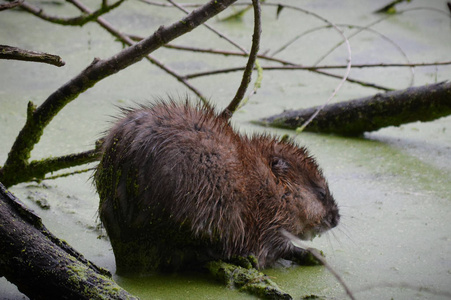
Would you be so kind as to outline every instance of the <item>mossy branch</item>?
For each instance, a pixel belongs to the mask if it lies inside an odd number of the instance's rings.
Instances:
[[[0,241],[0,274],[18,287],[20,291],[32,299],[138,299],[124,290],[112,280],[109,271],[99,267],[86,259],[78,252],[66,243],[55,236],[43,225],[41,219],[26,207],[0,183]]]
[[[349,101],[336,103],[325,107],[305,129],[307,131],[353,136],[357,136],[369,131],[374,131],[387,126],[398,126],[405,123],[420,121],[431,121],[451,114],[451,82],[434,84],[386,93]],[[316,111],[317,107],[305,109],[287,111],[281,114],[261,119],[255,123],[277,127],[292,129],[297,129]]]
[[[207,268],[216,279],[222,282],[227,286],[231,288],[236,288],[240,291],[249,293],[263,299],[273,299],[288,300],[293,298],[290,295],[281,290],[269,277],[252,267],[247,268],[221,261],[214,261],[207,264]]]

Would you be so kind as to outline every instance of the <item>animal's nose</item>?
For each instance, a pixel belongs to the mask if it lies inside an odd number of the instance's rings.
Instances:
[[[331,229],[337,226],[339,222],[340,218],[340,213],[339,215],[338,209],[334,209],[330,212],[328,221]]]

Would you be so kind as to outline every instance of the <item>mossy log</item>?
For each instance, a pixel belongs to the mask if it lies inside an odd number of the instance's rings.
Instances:
[[[292,300],[291,296],[280,289],[270,278],[251,266],[244,267],[220,261],[214,261],[207,264],[207,268],[214,277],[231,288],[236,288],[240,291],[246,292],[254,295],[262,299]]]
[[[394,126],[417,121],[431,121],[451,114],[451,82],[443,82],[441,83],[405,89],[353,100],[329,105],[322,109],[309,125],[305,127],[305,131],[324,133],[331,133],[340,135],[353,136],[361,135],[365,132],[374,131],[384,127]],[[302,126],[316,111],[318,107],[286,111],[280,114],[261,119],[255,123],[281,128],[296,129]]]
[[[0,183],[0,276],[4,276],[8,280],[17,286],[20,291],[32,299],[138,299],[124,290],[111,279],[111,274],[106,270],[99,267],[87,260],[79,253],[65,242],[60,240],[47,230],[40,218],[27,208]]]

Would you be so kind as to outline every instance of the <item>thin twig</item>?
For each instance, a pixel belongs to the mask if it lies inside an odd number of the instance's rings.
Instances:
[[[350,299],[355,300],[355,298],[352,292],[342,278],[332,267],[317,250],[312,248],[306,247],[300,239],[289,232],[285,230],[284,229],[281,233],[291,240],[292,244],[297,247],[305,250],[312,254],[319,262],[325,266],[328,270],[337,280],[343,288]]]
[[[0,45],[0,59],[18,60],[25,61],[29,61],[49,64],[54,65],[60,67],[65,65],[65,62],[59,56],[46,53],[22,49],[5,45]]]
[[[340,79],[344,77],[323,71],[319,70],[315,67],[307,67],[292,65],[294,66],[285,66],[275,67],[271,66],[267,67],[262,67],[262,69],[267,70],[307,70],[316,73]],[[243,71],[244,67],[237,67],[233,68],[228,68],[210,71],[201,72],[189,74],[183,77],[187,79],[192,79],[198,77],[213,75],[222,74],[226,73],[233,72]],[[348,77],[346,81],[357,84],[363,86],[385,91],[391,91],[394,89],[359,80]]]
[[[204,22],[203,26],[207,28],[211,31],[216,34],[221,38],[222,38],[237,48],[242,52],[247,55],[248,55],[248,51],[241,46],[239,45],[229,38],[224,34],[220,32],[208,24]],[[183,7],[172,0],[166,0],[171,4],[187,14],[189,13],[189,11],[183,8]]]
[[[359,27],[359,28],[360,29],[348,36],[348,39],[350,39],[361,32],[365,30],[367,30],[377,24],[391,17],[393,15],[387,15],[368,24],[369,25]],[[440,13],[446,15],[446,13],[440,10],[434,8],[422,7],[418,7],[416,8],[406,9],[406,10],[398,12],[398,14],[420,10],[429,10]],[[343,44],[343,40],[336,45],[330,49],[322,56],[315,62],[315,65],[319,64],[326,57],[332,52],[336,49]]]
[[[254,30],[253,34],[251,51],[249,57],[245,70],[243,74],[242,80],[240,85],[235,96],[226,108],[223,110],[222,115],[227,118],[230,118],[236,110],[243,98],[245,94],[251,79],[252,73],[257,56],[259,48],[261,32],[261,15],[260,4],[259,0],[253,0],[254,14]]]
[[[52,176],[47,177],[37,180],[33,180],[36,182],[40,182],[46,180],[53,180],[58,178],[62,178],[75,175],[78,174],[80,174],[95,170],[97,168],[87,168],[89,169],[76,170],[78,171],[69,172]]]
[[[425,63],[386,63],[364,64],[360,64],[352,65],[352,68],[366,68],[401,67],[415,67],[438,66],[451,65],[451,61],[443,61],[445,62]],[[306,70],[311,71],[325,69],[342,69],[347,68],[347,65],[330,65],[310,66],[292,65],[287,66],[262,66],[263,69],[268,70]],[[245,67],[233,67],[229,68],[226,68],[209,71],[194,73],[183,76],[190,79],[204,76],[213,75],[232,72],[243,71]]]
[[[358,30],[348,36],[348,40],[354,37],[363,31],[370,31],[378,35],[385,40],[394,46],[404,57],[409,64],[410,62],[407,55],[399,45],[385,35],[384,35],[373,29],[369,27],[371,27],[385,19],[381,19],[364,26],[353,25],[345,24],[337,24],[337,26],[353,28],[358,28]],[[341,40],[339,43],[330,49],[321,57],[313,64],[316,66],[322,61],[331,53],[344,43]],[[409,86],[412,86],[414,82],[414,68],[411,68],[411,78]]]
[[[232,56],[245,56],[243,53],[230,51],[207,49],[167,44],[168,45],[164,45],[165,48],[183,50],[188,51],[208,53],[221,55]],[[244,70],[244,67],[237,67],[239,68],[222,69],[225,71],[218,70],[195,73],[189,74],[182,77],[186,79],[191,79],[197,77],[232,72],[240,71]],[[394,89],[370,83],[349,77],[347,79],[348,82],[356,84],[363,86],[377,89],[385,91],[391,91]],[[257,57],[258,58],[279,63],[283,65],[297,67],[302,71],[303,66],[292,62],[259,54]],[[319,70],[320,68],[311,67],[307,66],[305,69],[312,72],[330,77],[337,78],[341,79],[343,77],[334,74]],[[134,35],[127,35],[134,40],[141,40],[144,38]],[[342,69],[347,67],[346,64]],[[339,69],[342,67],[338,67],[335,69]],[[329,68],[334,70],[334,67]],[[324,68],[327,69],[328,67]]]
[[[355,68],[369,67],[380,66],[407,66],[412,67],[417,65],[411,64],[406,54],[399,45],[398,45],[392,40],[386,36],[373,29],[361,26],[349,24],[336,24],[337,26],[344,27],[355,28],[359,28],[370,31],[378,35],[385,40],[391,44],[406,58],[407,64],[372,64],[359,64],[361,65],[353,64],[352,67]],[[319,30],[331,28],[331,25],[323,25],[325,26],[316,27],[306,31],[292,39],[271,54],[271,57],[273,57],[284,50],[302,37],[304,37],[308,34],[315,32]],[[317,61],[311,69],[327,69],[346,68],[348,65],[342,66],[319,66]],[[349,41],[350,39],[356,35],[354,34],[347,37]],[[305,68],[310,70],[310,66]],[[342,43],[340,41],[340,46]]]
[[[175,6],[165,3],[157,2],[146,0],[139,0],[142,2],[150,5],[162,7],[173,7]],[[201,6],[201,4],[191,4],[183,3],[185,4],[180,4],[180,6],[185,7],[193,7],[195,8]]]
[[[0,4],[0,11],[1,11],[13,8],[21,5],[24,0],[16,0],[18,1],[14,1],[9,3],[4,3]]]
[[[103,6],[99,9],[86,15],[82,15],[78,17],[72,18],[65,18],[57,17],[45,14],[42,9],[38,8],[27,2],[23,2],[21,5],[21,8],[35,15],[44,20],[54,23],[62,25],[73,26],[82,26],[87,23],[94,20],[100,16],[108,12],[122,4],[126,0],[120,0],[108,6],[101,5]]]

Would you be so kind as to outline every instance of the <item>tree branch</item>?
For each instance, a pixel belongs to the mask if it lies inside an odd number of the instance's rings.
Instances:
[[[221,38],[222,38],[234,46],[242,52],[243,54],[248,55],[248,52],[242,47],[233,41],[222,33],[217,30],[209,25],[205,23],[202,25],[204,26],[214,33],[216,34]],[[178,4],[171,0],[166,0],[170,3],[175,7],[176,7],[184,12],[188,14],[189,12],[182,6]]]
[[[13,8],[21,5],[24,0],[16,0],[18,1],[14,1],[9,3],[4,3],[0,4],[0,11],[1,11]]]
[[[77,166],[86,164],[92,162],[99,160],[99,154],[98,149],[94,149],[76,154],[71,154],[64,156],[53,158],[54,157],[44,159],[37,161],[31,161],[27,169],[32,171],[32,176],[38,179],[44,179],[45,174],[57,171],[63,169]]]
[[[17,178],[13,177],[15,172],[23,172],[28,165],[28,161],[31,152],[35,144],[39,142],[45,128],[53,118],[62,108],[73,100],[81,93],[92,87],[99,81],[118,72],[123,69],[141,60],[147,55],[170,41],[192,30],[207,20],[220,12],[237,0],[227,0],[219,1],[211,0],[206,4],[190,13],[189,15],[167,27],[161,26],[154,34],[143,40],[107,59],[96,59],[84,70],[53,93],[37,108],[30,102],[28,107],[27,120],[12,147],[4,166],[0,171],[0,179],[5,185],[9,186],[18,183]]]
[[[108,12],[122,4],[126,0],[120,0],[108,6],[102,5],[101,8],[89,14],[73,18],[64,18],[52,16],[45,14],[42,9],[38,8],[27,2],[23,2],[21,5],[21,8],[46,21],[62,25],[71,26],[82,26],[87,23],[95,20],[100,16]]]
[[[222,115],[227,118],[231,117],[239,105],[243,98],[251,79],[252,73],[257,56],[260,44],[261,28],[261,12],[259,0],[254,0],[252,1],[254,8],[254,31],[253,35],[251,51],[249,57],[242,79],[241,83],[234,98],[229,104],[226,109],[223,110]]]
[[[53,65],[60,67],[65,65],[65,63],[59,56],[46,53],[27,50],[22,49],[15,47],[4,45],[0,45],[0,59],[18,60],[45,63]]]

